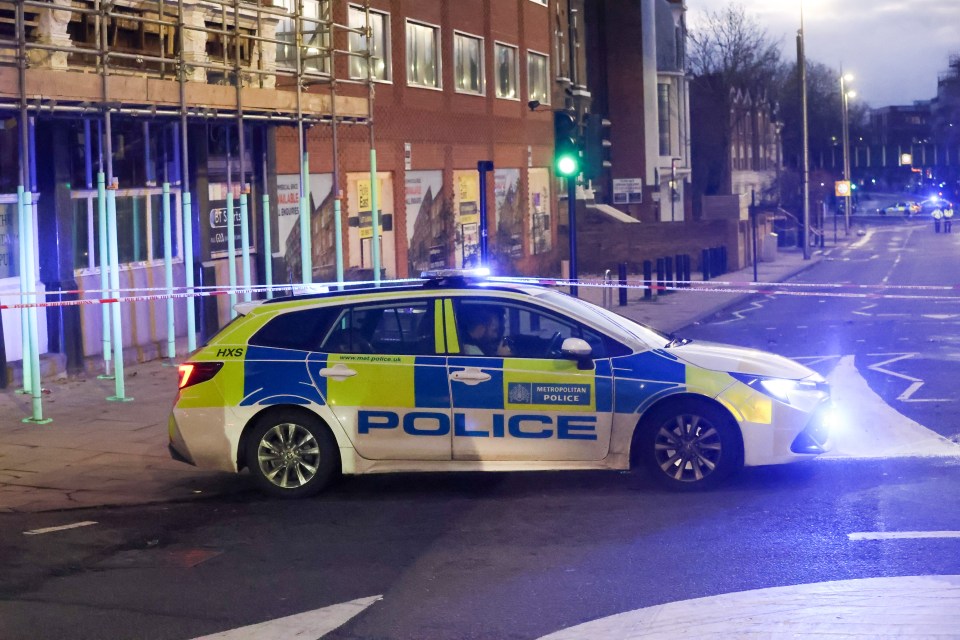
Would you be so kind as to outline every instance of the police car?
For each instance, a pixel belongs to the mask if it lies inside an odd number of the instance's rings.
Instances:
[[[179,392],[168,424],[172,456],[200,467],[236,472],[246,468],[266,494],[296,498],[320,491],[335,474],[446,471],[488,471],[646,468],[661,485],[680,490],[712,487],[742,466],[779,464],[812,458],[829,449],[830,393],[821,375],[784,357],[750,349],[678,339],[548,287],[439,271],[410,284],[297,296],[238,305],[239,316],[180,366]]]

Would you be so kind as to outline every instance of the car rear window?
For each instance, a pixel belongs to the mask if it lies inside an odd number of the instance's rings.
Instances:
[[[330,325],[339,314],[339,307],[322,307],[286,312],[275,317],[254,334],[249,341],[249,345],[308,351],[317,351]]]

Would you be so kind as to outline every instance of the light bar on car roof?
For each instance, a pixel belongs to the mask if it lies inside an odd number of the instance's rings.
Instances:
[[[440,269],[424,271],[420,274],[422,279],[435,280],[440,280],[454,278],[485,278],[490,276],[490,269],[485,267],[465,269]]]

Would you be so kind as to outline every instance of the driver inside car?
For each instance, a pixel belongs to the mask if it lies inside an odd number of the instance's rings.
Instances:
[[[508,339],[503,336],[503,315],[501,311],[485,306],[472,307],[464,322],[462,337],[463,344],[462,350],[465,355],[474,355],[492,357],[509,357],[514,355]]]

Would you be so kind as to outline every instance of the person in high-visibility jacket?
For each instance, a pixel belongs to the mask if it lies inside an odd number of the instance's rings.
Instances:
[[[947,205],[943,210],[943,215],[944,233],[952,233],[952,218],[954,214],[953,205]]]
[[[936,207],[932,212],[932,216],[934,220],[935,233],[940,233],[941,229],[941,221],[943,218],[943,212],[940,207]]]

